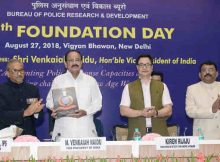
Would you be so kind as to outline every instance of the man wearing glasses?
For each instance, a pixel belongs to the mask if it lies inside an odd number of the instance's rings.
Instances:
[[[93,120],[93,116],[97,111],[101,110],[102,104],[102,96],[98,85],[96,80],[91,76],[85,74],[81,68],[83,63],[82,56],[80,52],[76,50],[70,50],[65,54],[65,58],[64,65],[67,70],[65,73],[58,76],[53,80],[52,85],[47,97],[47,102],[46,104],[47,108],[51,109],[52,113],[51,115],[55,120],[54,128],[52,134],[52,139],[57,141],[56,137],[69,138],[95,137],[97,137],[97,132]],[[72,99],[71,92],[67,89],[73,89],[74,86],[75,95],[77,100],[78,108],[75,112],[70,112],[63,116],[59,117],[60,111],[64,112],[66,108],[66,110],[70,110],[69,105],[71,106],[68,101],[72,102],[71,97]],[[54,92],[57,90],[61,90],[61,93],[58,98],[59,102],[58,107],[55,106],[57,102],[55,98]],[[73,109],[75,105],[74,104]]]
[[[153,70],[153,58],[149,55],[140,55],[136,60],[136,65],[139,77],[138,79],[126,85],[123,91],[120,106],[120,112],[122,116],[128,117],[128,140],[132,139],[135,128],[139,128],[142,136],[143,136],[147,133],[157,133],[163,136],[168,136],[168,133],[166,124],[166,120],[172,113],[172,102],[170,96],[169,91],[166,85],[162,82],[151,79],[151,74]]]
[[[15,126],[19,127],[23,129],[22,135],[31,135],[36,136],[35,123],[35,116],[37,119],[38,114],[43,108],[44,104],[41,103],[42,101],[39,94],[38,88],[33,85],[29,84],[24,81],[25,74],[24,67],[23,63],[15,59],[12,59],[8,61],[6,69],[6,74],[8,78],[7,82],[0,85],[0,129],[6,128],[12,125],[17,125]]]

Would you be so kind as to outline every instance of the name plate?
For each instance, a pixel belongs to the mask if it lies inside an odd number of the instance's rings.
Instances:
[[[198,137],[192,136],[185,136],[181,137],[158,137],[154,140],[156,140],[156,149],[159,150],[173,150],[190,149],[199,149],[199,142]]]
[[[60,140],[61,146],[61,151],[85,151],[102,150],[106,150],[106,138],[104,137],[98,137],[96,138],[61,138],[61,142]]]
[[[0,152],[11,152],[11,147],[13,140],[11,138],[7,138],[5,139],[0,139]]]

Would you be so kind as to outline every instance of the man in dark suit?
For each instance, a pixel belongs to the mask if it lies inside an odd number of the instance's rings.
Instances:
[[[0,129],[2,129],[10,126],[11,125],[15,125],[23,129],[22,135],[36,135],[35,124],[35,118],[39,117],[38,116],[38,113],[43,109],[44,105],[44,104],[41,103],[42,101],[39,94],[38,88],[33,85],[29,84],[24,81],[25,72],[23,63],[15,59],[11,59],[7,64],[6,70],[6,74],[8,78],[8,81],[0,85]]]

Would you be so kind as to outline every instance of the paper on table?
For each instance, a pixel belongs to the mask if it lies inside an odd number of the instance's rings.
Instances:
[[[13,138],[18,136],[21,135],[21,134],[23,130],[23,129],[18,127],[14,125],[11,125],[11,126],[0,130],[0,138]]]

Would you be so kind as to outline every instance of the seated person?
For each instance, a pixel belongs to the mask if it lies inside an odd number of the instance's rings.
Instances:
[[[153,71],[151,75],[151,79],[156,80],[163,82],[163,73],[158,71]]]

